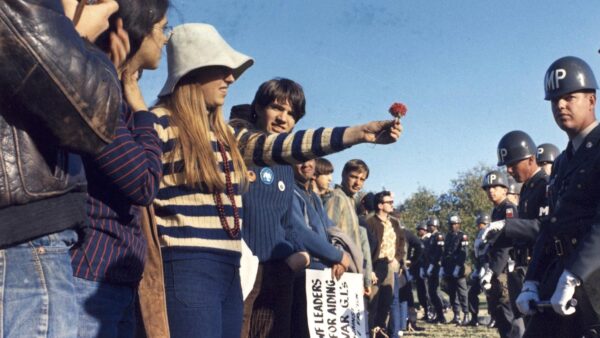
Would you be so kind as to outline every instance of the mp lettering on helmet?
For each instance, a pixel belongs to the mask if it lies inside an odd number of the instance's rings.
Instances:
[[[488,184],[492,185],[496,180],[497,178],[498,177],[494,174],[489,174],[488,177]]]
[[[565,69],[559,68],[547,73],[545,81],[545,84],[546,90],[554,90],[560,88],[560,80],[562,80],[566,77],[567,73]]]

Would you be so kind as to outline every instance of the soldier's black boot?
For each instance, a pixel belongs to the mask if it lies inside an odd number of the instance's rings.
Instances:
[[[466,326],[468,325],[470,321],[469,320],[469,315],[466,313],[464,313],[462,321],[460,323],[461,326]]]
[[[468,321],[467,326],[471,326],[475,327],[479,326],[479,322],[477,316],[473,316],[469,322]]]
[[[454,316],[451,322],[449,323],[454,324],[458,324],[456,325],[460,324],[459,314],[458,313],[454,313]]]

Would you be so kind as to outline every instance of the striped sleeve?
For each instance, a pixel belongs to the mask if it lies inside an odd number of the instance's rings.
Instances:
[[[268,134],[242,129],[236,130],[236,136],[238,140],[242,154],[246,163],[262,166],[281,164],[292,164],[304,162],[304,161],[340,151],[346,148],[343,143],[343,137],[346,127],[337,127],[335,128],[327,128],[311,129],[288,134]]]
[[[161,160],[162,151],[158,137],[154,128],[156,117],[150,113],[143,110],[134,114],[127,123],[125,114],[121,114],[114,138],[95,159],[98,169],[109,178],[112,183],[135,205],[149,205],[155,197],[160,181],[162,171]]]

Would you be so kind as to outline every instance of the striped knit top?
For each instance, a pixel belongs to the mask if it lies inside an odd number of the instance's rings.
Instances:
[[[169,112],[161,107],[152,111],[157,116],[159,123],[155,126],[162,145],[163,175],[157,196],[154,201],[155,213],[164,261],[183,259],[204,258],[239,266],[241,248],[240,235],[232,239],[222,227],[213,194],[202,186],[192,187],[177,184],[179,176],[183,174],[182,159],[176,157],[174,166],[169,163],[178,133],[177,128],[169,124]],[[267,134],[251,132],[246,129],[232,129],[238,139],[243,157],[247,165],[264,166],[278,164],[294,164],[341,150],[345,148],[342,141],[345,127],[338,128],[324,128],[302,131],[291,134]],[[238,177],[239,173],[233,172],[231,176],[234,189],[235,201],[242,219],[243,209]],[[233,209],[226,194],[220,193],[227,221],[230,226],[234,225]],[[217,147],[215,135],[210,132],[214,157],[206,161],[218,161],[223,171],[223,159]],[[225,151],[229,167],[233,168],[229,152]]]

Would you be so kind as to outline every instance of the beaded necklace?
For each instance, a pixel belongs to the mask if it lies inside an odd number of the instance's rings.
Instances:
[[[230,238],[234,239],[238,237],[240,230],[240,219],[234,196],[233,187],[231,180],[231,173],[225,149],[223,145],[220,141],[217,141],[217,145],[221,154],[223,161],[224,171],[226,179],[226,194],[230,201],[232,206],[234,219],[234,226],[230,227],[227,221],[220,193],[216,192],[213,193],[213,197],[215,201],[220,221],[223,228],[228,234]]]

